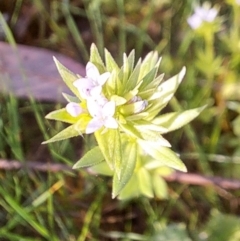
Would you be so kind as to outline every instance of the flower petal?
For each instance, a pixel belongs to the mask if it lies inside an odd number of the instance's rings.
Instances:
[[[115,113],[115,103],[112,101],[110,101],[106,103],[103,107],[102,111],[104,116],[107,117],[112,117]]]
[[[97,81],[98,83],[98,84],[102,86],[103,85],[104,85],[107,80],[110,76],[110,72],[106,72],[102,74],[98,77]]]
[[[85,132],[87,133],[85,134],[89,134],[94,132],[101,128],[103,126],[103,122],[97,118],[93,118],[88,124]]]
[[[196,14],[194,14],[188,18],[187,21],[190,26],[192,29],[196,29],[200,27],[202,23],[202,19]]]
[[[97,101],[91,98],[90,97],[87,101],[87,108],[89,112],[92,117],[101,117],[102,115],[102,107],[96,102]]]
[[[102,89],[103,88],[99,85],[100,86],[93,86],[95,87],[91,88],[90,93],[91,96],[95,98],[101,95]]]
[[[92,79],[93,80],[97,82],[98,77],[100,76],[99,72],[97,68],[93,63],[89,62],[88,62],[86,66],[86,75],[87,77]]]
[[[79,104],[72,102],[68,103],[66,106],[66,110],[71,116],[76,117],[80,115],[82,112],[83,114],[83,110],[82,108]]]
[[[104,125],[106,128],[117,129],[118,128],[118,124],[116,120],[116,119],[113,118],[113,117],[109,117],[104,120]]]
[[[86,99],[91,96],[90,91],[91,93],[92,88],[94,88],[94,84],[93,83],[90,79],[86,78],[82,78],[80,79],[75,81],[73,84],[78,90],[80,94],[83,99]]]

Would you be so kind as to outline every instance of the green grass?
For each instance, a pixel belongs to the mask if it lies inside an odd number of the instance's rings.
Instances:
[[[59,51],[85,63],[88,61],[90,43],[95,42],[102,55],[104,47],[108,48],[120,64],[123,52],[129,52],[132,48],[136,49],[137,57],[143,56],[150,50],[158,50],[163,57],[160,69],[168,77],[178,72],[182,66],[187,66],[187,74],[177,93],[177,98],[172,99],[168,109],[179,110],[196,107],[207,103],[209,107],[193,123],[167,136],[175,151],[180,154],[189,171],[207,175],[238,178],[240,171],[238,159],[240,146],[239,122],[233,122],[239,114],[239,95],[233,91],[239,83],[240,50],[236,47],[240,34],[239,21],[236,17],[240,10],[232,8],[221,1],[214,1],[221,6],[221,14],[225,14],[223,29],[215,34],[211,47],[212,59],[203,52],[210,48],[204,39],[195,35],[187,24],[186,19],[191,13],[191,1],[144,1],[137,0],[127,1],[119,0],[115,2],[108,0],[86,1],[47,1],[33,0],[32,4],[36,12],[30,22],[37,30],[28,29],[24,39],[13,38],[14,27],[21,18],[22,9],[28,5],[23,0],[17,0],[13,10],[8,9],[7,0],[0,3],[0,9],[9,14],[10,20],[8,26],[0,13],[0,25],[6,36],[5,40],[16,48],[18,42],[39,46]],[[228,234],[223,240],[239,240],[239,232],[233,228],[239,224],[239,206],[238,201],[239,191],[230,191],[209,187],[197,187],[175,183],[169,185],[169,200],[149,200],[142,197],[129,201],[112,200],[110,182],[108,178],[88,174],[84,169],[77,172],[40,172],[23,168],[20,170],[0,171],[0,240],[61,240],[65,241],[102,240],[222,240],[223,233]],[[63,128],[62,124],[47,121],[44,117],[47,112],[60,108],[58,103],[39,103],[31,97],[26,101],[11,95],[0,94],[0,159],[15,160],[24,163],[31,161],[62,163],[71,166],[77,161],[82,150],[91,146],[91,139],[76,138],[51,145],[40,144]],[[209,238],[201,238],[205,231]],[[230,92],[226,92],[232,84],[233,88]],[[227,221],[231,222],[232,226],[226,225]],[[223,220],[220,225],[218,219]],[[223,157],[220,162],[219,155]]]

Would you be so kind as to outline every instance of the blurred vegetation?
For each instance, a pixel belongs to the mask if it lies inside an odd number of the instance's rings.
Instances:
[[[166,136],[175,151],[179,153],[190,172],[233,178],[238,178],[240,173],[239,160],[240,156],[240,81],[240,21],[239,17],[240,7],[230,1],[217,0],[211,2],[219,6],[218,28],[213,31],[210,40],[192,30],[187,23],[187,19],[193,12],[193,1],[153,0],[31,0],[0,0],[1,17],[0,22],[0,39],[7,42],[41,47],[63,53],[85,64],[88,60],[90,44],[94,41],[102,53],[105,46],[115,57],[117,62],[121,63],[122,53],[136,49],[137,58],[143,56],[150,50],[157,50],[163,58],[160,70],[168,77],[178,72],[182,66],[187,66],[187,74],[177,94],[178,102],[174,97],[167,110],[180,110],[208,104],[209,108],[205,110],[197,120],[180,130]],[[149,200],[142,197],[124,202],[110,199],[110,179],[99,176],[91,176],[84,169],[74,174],[69,172],[49,173],[32,172],[24,168],[18,171],[0,171],[0,240],[52,240],[66,240],[70,241],[97,240],[223,240],[236,241],[240,240],[239,227],[239,190],[229,191],[218,188],[190,186],[176,183],[168,185],[168,199],[157,199]],[[71,166],[84,150],[91,146],[92,140],[77,138],[42,147],[41,142],[61,129],[62,123],[51,123],[44,119],[45,114],[57,107],[55,103],[38,103],[34,99],[26,100],[0,94],[0,157],[6,159],[15,159],[24,163],[28,160],[47,162],[64,163]],[[223,158],[218,158],[219,153]]]

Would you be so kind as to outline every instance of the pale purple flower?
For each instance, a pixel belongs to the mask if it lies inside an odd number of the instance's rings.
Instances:
[[[115,104],[113,101],[109,101],[105,103],[104,104],[104,99],[102,103],[100,103],[96,100],[90,98],[90,99],[87,100],[87,107],[90,114],[93,118],[92,119],[89,123],[86,129],[86,134],[89,134],[94,132],[104,126],[107,128],[111,128],[114,129],[118,128],[118,124],[115,118],[113,117],[115,113]]]
[[[106,72],[102,74],[100,74],[98,69],[97,68],[93,63],[89,62],[88,61],[86,68],[86,76],[85,78],[81,78],[75,81],[73,84],[78,90],[80,94],[83,99],[87,99],[87,98],[96,96],[100,95],[102,91],[102,87],[110,76],[110,72]]]
[[[139,96],[135,96],[131,99],[130,99],[128,103],[130,104],[134,104],[134,113],[137,114],[135,113],[139,113],[144,110],[145,110],[145,109],[148,105],[148,101],[146,100],[141,100],[143,99]]]
[[[203,22],[209,22],[209,23],[214,21],[218,13],[218,10],[215,8],[211,8],[209,3],[206,2],[202,7],[200,6],[199,6],[194,9],[194,14],[187,19],[188,24],[189,24],[192,29],[196,29],[200,27],[201,26]]]
[[[71,116],[76,117],[83,113],[84,112],[82,108],[79,104],[74,102],[71,102],[67,104],[66,109],[66,110]]]

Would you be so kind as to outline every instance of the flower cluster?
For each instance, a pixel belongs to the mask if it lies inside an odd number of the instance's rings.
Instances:
[[[123,60],[123,66],[119,67],[109,52],[105,49],[105,65],[102,60],[94,43],[91,48],[90,60],[86,66],[86,76],[82,77],[71,72],[55,59],[57,67],[63,79],[75,96],[64,95],[68,103],[65,108],[49,113],[45,118],[63,121],[71,125],[44,143],[53,142],[80,135],[94,133],[98,145],[86,153],[72,168],[91,167],[94,172],[113,175],[113,197],[118,195],[122,198],[128,198],[132,195],[142,194],[150,197],[159,192],[157,186],[160,178],[156,178],[158,170],[164,167],[173,168],[182,171],[186,171],[186,167],[175,153],[169,149],[170,144],[162,135],[166,133],[178,129],[192,120],[202,111],[204,107],[178,112],[173,112],[159,116],[159,112],[165,107],[174,94],[182,80],[186,71],[184,67],[180,73],[162,83],[163,75],[158,75],[158,70],[161,60],[156,52],[150,52],[143,60],[139,60],[135,66],[134,50],[128,56],[124,53]],[[133,184],[137,178],[138,185]],[[153,171],[156,175],[151,175]]]
[[[197,6],[194,10],[194,14],[187,19],[188,24],[189,24],[192,29],[197,29],[201,27],[203,23],[212,23],[216,18],[218,13],[218,9],[216,8],[211,8],[211,5],[207,2],[206,2],[201,6]]]
[[[100,75],[100,74],[96,66],[92,63],[88,62],[86,69],[86,78],[77,79],[73,84],[78,90],[80,95],[87,103],[87,109],[83,109],[78,103],[72,102],[68,103],[66,107],[67,112],[72,116],[75,117],[87,112],[91,115],[92,119],[88,124],[85,133],[88,134],[92,133],[104,126],[107,128],[111,128],[116,129],[118,125],[117,121],[113,117],[115,113],[115,103],[107,99],[102,92],[102,87],[110,76],[110,72],[106,72]]]

